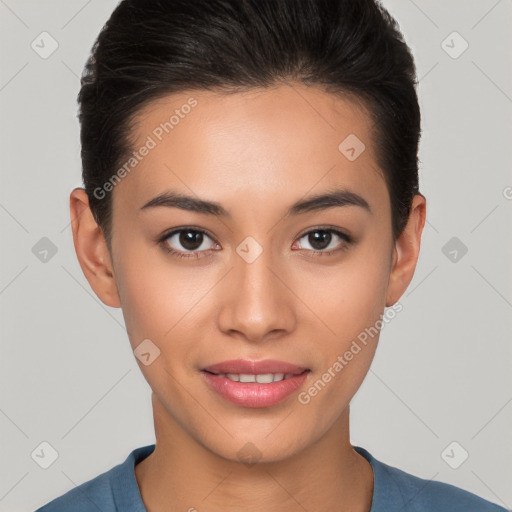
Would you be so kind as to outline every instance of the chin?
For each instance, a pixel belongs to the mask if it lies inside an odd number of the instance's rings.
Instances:
[[[251,467],[255,464],[279,462],[293,457],[315,442],[315,437],[308,438],[304,432],[287,432],[278,422],[274,423],[272,429],[259,430],[255,429],[253,434],[247,428],[238,436],[234,434],[233,438],[225,435],[221,443],[219,438],[209,439],[203,439],[201,444],[211,452],[224,459]]]

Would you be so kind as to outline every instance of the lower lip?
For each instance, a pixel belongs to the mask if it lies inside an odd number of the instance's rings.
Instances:
[[[269,407],[277,404],[289,396],[299,387],[303,384],[310,372],[306,371],[301,374],[276,382],[266,384],[260,383],[244,383],[232,381],[226,377],[220,377],[202,370],[203,376],[212,389],[229,401],[240,406],[255,408]]]

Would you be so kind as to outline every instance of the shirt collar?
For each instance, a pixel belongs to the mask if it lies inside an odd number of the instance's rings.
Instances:
[[[116,467],[112,479],[112,490],[117,510],[121,511],[142,512],[148,512],[144,505],[136,479],[135,472],[135,465],[150,455],[155,450],[155,444],[140,447],[134,450],[130,453],[124,462]]]
[[[389,472],[387,465],[377,460],[364,448],[357,446],[352,447],[369,462],[372,468],[374,475],[374,483],[373,494],[370,512],[387,512],[391,506],[396,510],[405,510],[406,502],[397,483]]]

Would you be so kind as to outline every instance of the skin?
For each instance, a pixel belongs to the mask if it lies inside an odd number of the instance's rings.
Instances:
[[[427,206],[423,195],[414,196],[407,225],[397,241],[391,235],[391,206],[384,178],[376,163],[371,119],[361,105],[317,88],[298,84],[282,84],[269,89],[223,95],[209,91],[183,92],[154,101],[139,112],[135,132],[137,149],[160,123],[192,96],[199,103],[113,190],[113,222],[112,255],[108,250],[103,233],[93,219],[84,189],[73,189],[70,200],[74,245],[82,270],[98,297],[107,305],[122,309],[132,350],[148,337],[161,353],[148,367],[136,359],[152,390],[156,445],[155,452],[134,468],[137,480],[147,510],[250,511],[328,510],[369,512],[373,489],[373,473],[368,462],[351,447],[349,432],[349,403],[368,372],[379,339],[376,335],[306,406],[297,400],[298,391],[307,390],[350,346],[354,339],[400,299],[414,275]],[[284,360],[311,369],[303,387],[279,404],[268,408],[247,408],[232,404],[209,389],[198,370],[210,364],[236,358]],[[297,200],[324,192],[335,185],[364,196],[372,212],[358,206],[341,206],[285,217],[286,210]],[[218,202],[232,214],[230,219],[166,207],[140,209],[146,202],[167,189]],[[199,259],[179,258],[167,253],[157,239],[174,227],[200,227],[213,236],[204,236]],[[320,226],[334,228],[353,236],[350,244],[333,234],[331,242],[314,248],[306,235]],[[357,159],[350,162],[337,147],[352,132],[367,146]],[[263,247],[263,253],[251,264],[240,257],[235,249],[249,235]],[[237,453],[249,442],[257,448],[259,459],[254,465],[243,464]],[[181,252],[188,252],[176,236],[164,242]],[[313,254],[314,249],[324,251],[344,247],[330,255]]]

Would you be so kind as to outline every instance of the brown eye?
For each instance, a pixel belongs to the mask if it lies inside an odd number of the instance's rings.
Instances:
[[[311,250],[315,252],[322,252],[329,253],[335,250],[341,249],[351,242],[351,239],[345,234],[337,230],[331,229],[323,229],[317,228],[306,233],[299,238],[299,240],[306,240],[305,245],[309,244],[311,248],[305,247],[301,241],[301,249]]]
[[[190,230],[184,230],[178,233],[178,240],[179,244],[187,250],[197,250],[202,244],[204,235],[202,233]]]
[[[176,230],[166,235],[161,239],[161,243],[171,252],[182,253],[185,257],[187,252],[200,252],[210,250],[213,240],[204,231],[196,229],[186,228],[181,228],[183,229]]]
[[[327,248],[332,239],[332,233],[322,230],[323,231],[317,230],[319,231],[310,232],[307,236],[308,243],[316,250],[322,250]]]

